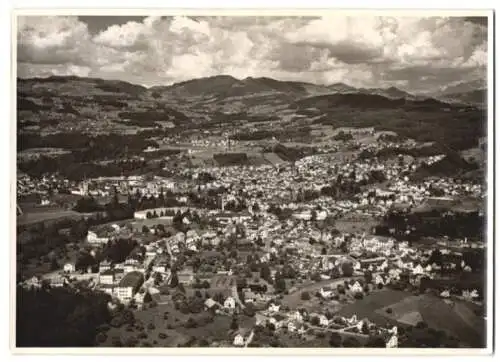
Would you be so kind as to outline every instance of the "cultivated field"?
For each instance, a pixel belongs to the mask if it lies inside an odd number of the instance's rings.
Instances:
[[[22,225],[22,226],[36,223],[41,222],[49,221],[53,221],[65,218],[80,219],[83,215],[75,211],[59,209],[61,210],[53,209],[55,210],[50,210],[38,212],[34,212],[24,213],[21,215],[17,216],[17,225]]]

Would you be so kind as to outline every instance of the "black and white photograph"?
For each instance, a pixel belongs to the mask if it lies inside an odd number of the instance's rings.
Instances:
[[[12,14],[15,165],[12,254],[12,327],[14,350],[86,348],[102,350],[126,348],[203,349],[259,350],[318,349],[335,355],[336,351],[433,349],[482,351],[491,346],[492,300],[491,268],[492,236],[488,203],[491,196],[489,147],[493,141],[488,119],[488,97],[494,86],[488,80],[493,12],[415,11],[331,11],[285,13],[176,11],[78,13],[74,11]]]

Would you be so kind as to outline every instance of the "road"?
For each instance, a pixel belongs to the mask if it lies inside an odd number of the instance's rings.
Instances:
[[[247,338],[245,342],[244,347],[245,348],[252,342],[254,335],[254,330],[252,329],[250,334],[248,338]]]

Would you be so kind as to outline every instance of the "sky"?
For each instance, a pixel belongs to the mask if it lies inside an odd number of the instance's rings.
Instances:
[[[259,17],[237,16],[216,17],[100,16],[19,16],[17,34],[17,76],[24,78],[58,75],[71,75],[121,80],[146,86],[166,85],[191,79],[226,74],[241,79],[248,77],[269,77],[280,80],[302,81],[320,84],[344,83],[356,87],[396,87],[413,93],[434,92],[459,83],[486,78],[487,48],[487,18],[439,17],[383,17],[364,15],[353,17],[340,15],[324,17]]]

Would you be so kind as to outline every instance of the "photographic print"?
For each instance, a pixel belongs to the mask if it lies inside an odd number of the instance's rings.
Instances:
[[[488,28],[492,26],[489,11],[467,16],[444,12],[296,12],[292,14],[192,12],[122,14],[108,10],[101,13],[13,13],[13,38],[16,120],[15,271],[13,331],[15,348],[83,348],[185,348],[262,350],[314,348],[333,353],[340,350],[381,349],[388,352],[403,349],[487,349],[489,337],[488,264],[487,202],[488,92]]]

